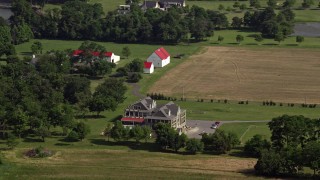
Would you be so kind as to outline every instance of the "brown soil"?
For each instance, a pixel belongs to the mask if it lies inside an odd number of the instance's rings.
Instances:
[[[155,92],[173,96],[182,97],[183,91],[186,98],[191,98],[220,99],[257,101],[270,100],[281,102],[308,103],[320,103],[320,51],[316,49],[283,49],[281,48],[255,49],[231,47],[208,47],[206,52],[193,56],[188,60],[167,73],[157,82],[150,88],[149,92]]]

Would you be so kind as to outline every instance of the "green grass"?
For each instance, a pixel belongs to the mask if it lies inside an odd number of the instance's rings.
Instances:
[[[57,150],[56,155],[50,158],[40,159],[30,159],[22,157],[21,154],[24,150],[20,150],[13,152],[5,152],[5,156],[13,163],[6,161],[4,165],[0,166],[1,179],[90,179],[182,179],[240,179],[261,179],[253,175],[241,173],[239,169],[244,170],[252,165],[254,159],[241,159],[233,157],[221,157],[210,155],[204,155],[200,154],[192,156],[167,153],[153,152],[146,152],[138,150],[134,150],[126,151],[122,150],[118,151],[102,150]],[[231,163],[238,162],[246,165],[242,167],[237,164],[235,168],[227,163]]]
[[[319,108],[314,108],[316,109],[298,107],[276,106],[270,107],[266,106],[262,106],[261,103],[255,103],[251,102],[247,105],[240,105],[235,102],[231,102],[227,104],[214,102],[215,103],[205,102],[196,102],[191,100],[186,102],[182,101],[175,101],[182,108],[187,110],[187,119],[198,120],[213,120],[211,121],[222,120],[228,121],[237,120],[270,120],[275,117],[280,116],[284,114],[293,115],[303,115],[307,117],[314,118],[319,118]],[[168,102],[166,101],[158,101],[158,104]]]
[[[192,54],[197,48],[197,46],[189,45],[191,46],[183,45],[160,45],[138,44],[121,44],[109,42],[96,42],[106,47],[107,51],[111,51],[120,56],[122,51],[123,47],[128,46],[131,52],[129,59],[140,58],[143,60],[146,60],[148,56],[152,54],[153,51],[162,46],[173,56],[180,54]],[[31,51],[30,47],[34,41],[39,41],[42,43],[44,52],[51,50],[77,49],[83,41],[76,41],[58,40],[54,40],[34,39],[29,42],[18,45],[16,47],[17,54],[21,56],[26,55],[31,55]],[[120,64],[124,63],[125,64],[128,59],[121,58]]]
[[[241,144],[243,144],[250,139],[255,135],[258,134],[262,135],[264,139],[270,140],[271,134],[271,132],[268,127],[267,123],[263,122],[259,123],[254,122],[250,123],[225,123],[219,128],[228,132],[232,132],[236,134],[239,138],[241,142]]]
[[[296,15],[295,21],[298,22],[320,22],[320,9],[315,10],[311,9],[304,9],[298,10],[298,8],[301,8],[301,3],[304,1],[300,0],[297,0],[294,6],[295,9],[293,10]],[[236,8],[232,8],[235,1],[188,1],[187,4],[191,7],[192,5],[196,5],[204,8],[218,11],[218,8],[221,3],[225,8],[229,7],[234,10]],[[232,22],[232,18],[236,16],[239,17],[243,17],[244,13],[246,10],[242,12],[237,8],[236,9],[236,12],[232,11],[229,12],[224,10],[223,12],[226,14],[230,23]],[[239,1],[240,4],[246,4],[248,9],[248,10],[252,11],[253,9],[249,7],[249,1]],[[267,7],[267,1],[265,0],[261,0],[260,3],[262,7]],[[318,4],[316,1],[315,5],[311,6],[311,8],[316,8]],[[285,1],[276,1],[281,4]]]
[[[98,3],[102,4],[103,9],[105,13],[109,12],[110,11],[116,10],[119,5],[121,5],[125,4],[125,0],[89,0],[89,3],[94,4],[94,3]]]
[[[92,4],[99,3],[101,4],[105,13],[106,15],[107,13],[107,12],[116,10],[119,5],[121,5],[125,4],[125,0],[89,0],[88,3]],[[48,9],[59,8],[60,10],[61,6],[60,4],[45,4],[44,9],[44,10]]]
[[[214,31],[214,36],[204,42],[200,43],[204,45],[206,44],[210,45],[229,46],[241,46],[255,48],[263,48],[267,47],[274,48],[280,48],[278,47],[285,48],[320,48],[320,43],[319,45],[320,38],[312,37],[305,37],[303,42],[301,44],[297,44],[296,42],[296,38],[297,37],[293,36],[287,38],[279,44],[280,43],[273,40],[275,39],[265,39],[261,42],[256,42],[252,36],[256,34],[260,34],[257,32],[245,31],[237,30],[223,30],[219,31]],[[239,45],[236,41],[236,37],[237,35],[241,35],[244,37],[244,41],[242,41]],[[224,37],[224,40],[219,44],[217,40],[219,35]]]

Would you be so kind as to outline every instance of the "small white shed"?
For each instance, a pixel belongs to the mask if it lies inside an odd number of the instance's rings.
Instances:
[[[144,73],[149,74],[150,74],[154,72],[154,66],[152,62],[144,62]]]

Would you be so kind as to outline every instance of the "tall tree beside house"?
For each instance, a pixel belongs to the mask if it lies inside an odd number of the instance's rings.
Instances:
[[[35,41],[31,46],[31,50],[33,54],[42,54],[43,47],[41,42],[37,41]]]
[[[151,134],[152,132],[150,127],[148,126],[144,126],[142,127],[143,131],[143,136],[146,143],[151,137]]]
[[[93,112],[97,112],[98,116],[102,111],[106,110],[113,111],[117,108],[117,106],[125,100],[125,96],[124,96],[127,89],[125,85],[123,80],[114,78],[107,78],[103,83],[98,86],[93,94],[91,99],[88,104],[89,110]]]
[[[200,141],[200,140],[192,138],[193,139],[189,139],[186,144],[186,148],[187,152],[194,154],[198,153],[196,152],[201,152],[203,150],[204,146],[203,142]]]
[[[111,138],[112,138],[116,141],[119,141],[123,139],[123,135],[124,127],[121,121],[116,121],[110,132]]]
[[[142,140],[144,138],[144,134],[143,129],[141,126],[134,126],[130,131],[131,137],[137,141],[135,142],[138,142],[139,144],[140,140]]]

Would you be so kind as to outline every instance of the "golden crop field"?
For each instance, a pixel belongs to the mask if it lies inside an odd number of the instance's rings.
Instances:
[[[270,100],[278,102],[303,103],[320,103],[320,51],[317,49],[276,48],[255,48],[233,47],[207,47],[205,52],[191,57],[167,73],[150,88],[149,92],[155,92],[180,98],[184,92],[186,98],[221,99],[259,101]]]

